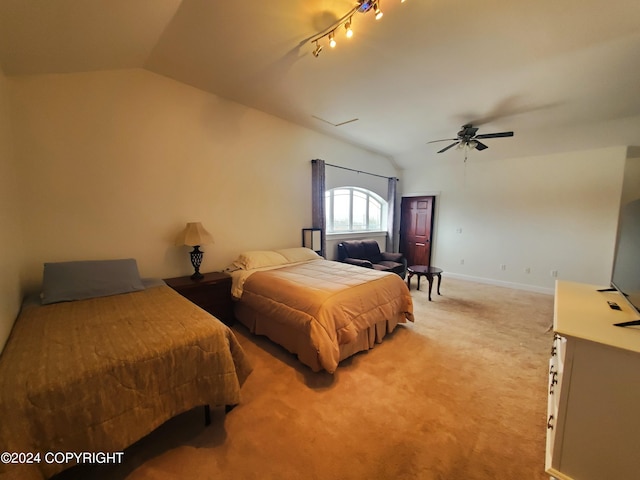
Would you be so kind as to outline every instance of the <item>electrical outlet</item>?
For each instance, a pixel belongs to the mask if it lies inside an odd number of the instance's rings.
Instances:
[[[501,264],[500,267],[501,270],[505,271],[507,268],[506,264]]]
[[[551,272],[550,273],[552,277],[557,277],[558,275],[558,271],[556,270],[551,270]]]

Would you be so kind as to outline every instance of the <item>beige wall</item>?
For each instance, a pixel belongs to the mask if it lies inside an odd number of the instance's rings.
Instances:
[[[217,243],[203,247],[206,253],[202,271],[222,269],[244,250],[300,245],[300,228],[311,225],[310,160],[318,157],[335,164],[387,176],[399,175],[388,159],[141,69],[91,73],[0,78],[0,248],[3,270],[0,293],[0,345],[8,333],[18,308],[23,288],[38,289],[44,261],[130,257],[137,258],[142,276],[164,277],[191,273],[187,247],[173,247],[173,239],[187,221],[202,221]],[[559,278],[596,283],[609,282],[626,149],[609,149],[495,161],[487,156],[470,157],[468,163],[420,158],[420,167],[401,173],[403,195],[437,194],[434,262],[451,275],[550,292],[555,279],[549,273],[557,269]]]
[[[610,280],[623,175],[626,157],[626,147],[542,156],[492,160],[489,151],[470,155],[465,165],[463,158],[422,158],[420,167],[403,172],[402,193],[407,196],[418,194],[436,194],[436,230],[432,263],[451,275],[515,287],[551,292],[556,282],[550,271],[556,270],[560,279],[607,285]],[[500,265],[506,265],[506,270],[501,270]]]
[[[12,112],[17,134],[16,149],[23,183],[21,203],[29,254],[24,267],[29,288],[40,284],[43,261],[136,257],[142,276],[164,277],[191,273],[187,247],[172,246],[175,237],[187,221],[201,221],[214,237],[216,244],[204,246],[203,272],[225,268],[242,250],[300,246],[301,228],[311,226],[311,159],[320,158],[335,164],[372,171],[382,175],[397,175],[390,162],[385,158],[141,69],[90,73],[8,78],[12,95]]]
[[[4,75],[0,69],[0,267],[2,271],[0,275],[0,352],[4,345],[20,307],[22,293],[20,276],[21,264],[23,257],[23,245],[20,227],[20,202],[18,196],[18,186],[11,131],[12,131],[8,107],[9,99],[7,81]]]

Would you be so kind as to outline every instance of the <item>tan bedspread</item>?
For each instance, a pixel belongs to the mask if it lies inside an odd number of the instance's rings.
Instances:
[[[320,366],[333,374],[341,358],[340,347],[356,340],[359,333],[382,321],[393,321],[392,325],[408,320],[413,321],[413,304],[408,288],[398,275],[327,260],[313,260],[300,264],[252,273],[245,281],[240,302],[287,329],[304,332],[309,339],[311,348],[316,350]]]
[[[233,333],[223,324],[166,286],[157,286],[139,292],[45,306],[25,305],[0,358],[0,452],[84,452],[91,451],[116,452],[121,451],[175,415],[201,405],[219,406],[239,403],[240,388],[252,369]],[[72,465],[66,464],[47,464],[42,457],[40,464],[24,465],[0,464],[0,478],[43,479]]]

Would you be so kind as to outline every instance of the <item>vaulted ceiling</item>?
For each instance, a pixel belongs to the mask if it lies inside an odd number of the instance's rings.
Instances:
[[[472,122],[482,133],[515,130],[515,137],[485,141],[491,148],[477,155],[523,156],[618,145],[640,145],[640,0],[485,0],[380,0],[384,16],[378,21],[371,12],[353,15],[353,38],[346,39],[341,28],[336,34],[337,46],[332,50],[323,38],[324,49],[316,59],[312,53],[315,45],[308,41],[356,5],[355,0],[272,0],[268,2],[207,0],[0,0],[0,64],[6,76],[114,69],[143,68],[391,157],[402,167],[409,167],[416,159],[432,157],[447,143],[426,144],[431,139],[454,138],[461,125]],[[454,155],[455,149],[439,155]]]

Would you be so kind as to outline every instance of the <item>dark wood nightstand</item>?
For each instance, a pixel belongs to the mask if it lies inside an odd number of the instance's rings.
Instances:
[[[233,305],[232,301],[231,290],[232,279],[228,274],[220,272],[212,272],[210,273],[205,273],[203,278],[199,280],[193,280],[188,276],[164,279],[165,283],[183,296],[213,315],[230,327],[234,322]]]

